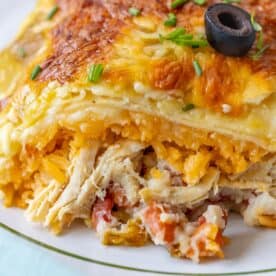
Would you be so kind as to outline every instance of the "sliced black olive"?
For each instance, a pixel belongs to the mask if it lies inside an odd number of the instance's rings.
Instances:
[[[238,7],[232,5],[226,4],[215,4],[208,8],[205,14],[205,23],[206,35],[210,45],[218,51],[228,56],[243,56],[249,51],[253,44],[255,40],[256,34],[254,29],[251,23],[250,16],[246,11]]]

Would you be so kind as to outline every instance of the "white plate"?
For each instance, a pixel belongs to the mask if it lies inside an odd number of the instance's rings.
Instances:
[[[128,270],[128,274],[119,274],[122,275],[129,275],[129,271],[152,272],[163,274],[181,275],[186,274],[213,274],[222,275],[231,273],[231,275],[255,273],[276,272],[275,256],[276,248],[275,233],[273,230],[252,228],[244,226],[242,222],[238,216],[233,216],[230,221],[226,234],[231,239],[231,243],[226,247],[224,260],[211,261],[201,264],[196,264],[186,260],[179,260],[170,257],[166,250],[160,247],[148,246],[140,248],[108,247],[102,246],[94,233],[89,229],[80,225],[73,225],[71,229],[62,236],[58,237],[51,234],[37,224],[28,223],[25,218],[22,211],[15,209],[5,209],[1,206],[0,211],[0,226],[12,232],[17,235],[43,247],[60,254],[71,257],[80,262],[86,262],[86,266],[97,264],[104,265],[108,270],[110,267]]]
[[[226,247],[224,260],[212,261],[199,265],[185,260],[179,260],[171,258],[164,248],[149,246],[141,248],[105,247],[100,244],[94,233],[90,230],[77,224],[64,235],[60,237],[55,237],[39,226],[28,223],[25,219],[22,211],[14,209],[8,209],[0,208],[0,226],[5,229],[12,232],[17,235],[43,247],[62,255],[72,258],[72,263],[79,263],[80,266],[84,266],[94,272],[96,263],[103,266],[102,274],[105,271],[110,271],[110,268],[118,268],[123,269],[127,272],[120,271],[120,275],[130,275],[130,271],[149,272],[153,272],[161,274],[201,274],[233,275],[242,274],[265,273],[270,272],[276,276],[276,263],[275,259],[276,245],[276,236],[273,230],[253,228],[246,227],[238,217],[233,217],[230,222],[226,234],[231,239],[231,243]],[[21,21],[32,8],[36,0],[28,0],[24,1],[20,0],[0,0],[0,47],[3,47],[14,36]]]

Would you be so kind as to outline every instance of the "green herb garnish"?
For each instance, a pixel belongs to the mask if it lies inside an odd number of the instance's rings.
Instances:
[[[257,50],[254,54],[251,55],[251,58],[256,61],[257,60],[261,58],[263,54],[269,47],[269,45],[264,45],[263,34],[262,29],[259,33],[259,34],[256,46]]]
[[[206,0],[194,0],[194,3],[198,5],[204,5],[206,2]]]
[[[18,48],[18,54],[21,58],[25,58],[27,55],[26,51],[23,47],[19,47],[21,48]]]
[[[172,27],[176,26],[177,20],[177,18],[175,14],[173,13],[169,13],[168,16],[167,20],[164,21],[164,25],[168,27]]]
[[[199,47],[207,46],[208,44],[207,40],[202,38],[193,38],[195,37],[191,34],[186,33],[186,30],[183,28],[181,26],[170,33],[164,36],[162,35],[160,35],[160,41],[162,42],[165,40],[171,41],[178,45],[182,46]]]
[[[191,110],[195,108],[195,105],[191,103],[190,103],[186,105],[182,108],[183,113],[184,112],[186,112]]]
[[[171,4],[171,8],[174,9],[175,9],[182,6],[184,4],[189,0],[174,0]]]
[[[231,4],[234,3],[239,3],[242,1],[240,0],[223,0],[223,3]]]
[[[251,23],[255,31],[258,32],[262,31],[262,27],[259,23],[255,21],[255,18],[253,14],[251,14]]]
[[[193,63],[194,69],[196,73],[197,76],[201,76],[202,74],[202,69],[198,61],[196,60],[194,60]]]
[[[55,15],[58,11],[59,9],[59,7],[58,6],[54,6],[48,14],[46,18],[47,20],[51,20]]]
[[[264,46],[253,54],[252,53],[251,58],[255,61],[261,58],[263,54],[269,47],[269,45],[265,45],[267,46]]]
[[[33,70],[31,74],[31,80],[35,80],[42,70],[41,66],[39,65],[37,65]]]
[[[261,31],[260,30],[259,35],[257,41],[257,42],[256,46],[259,51],[261,48],[263,48],[264,44],[263,46],[264,42],[263,37],[263,32]]]
[[[131,7],[131,9],[130,7],[128,11],[129,13],[130,14],[133,16],[139,16],[141,13],[142,12],[138,9],[134,7]]]
[[[191,39],[193,36],[191,34],[187,34],[185,29],[181,27],[177,28],[175,30],[164,36],[161,35],[161,37],[165,40],[170,40],[172,41],[177,40],[183,38],[188,39],[186,38]]]
[[[101,64],[95,64],[91,66],[89,70],[88,76],[88,80],[91,82],[95,82],[99,81],[99,80],[103,73],[104,69],[103,65]]]
[[[268,45],[264,45],[263,30],[262,26],[257,22],[256,22],[253,14],[251,14],[251,23],[255,31],[258,32],[258,37],[256,45],[257,50],[253,55],[252,53],[251,57],[253,60],[258,60],[269,47]]]

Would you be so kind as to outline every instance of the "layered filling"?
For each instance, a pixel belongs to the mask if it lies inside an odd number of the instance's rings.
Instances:
[[[229,212],[234,211],[240,213],[247,224],[276,227],[276,144],[275,135],[276,97],[275,92],[273,32],[265,30],[272,24],[272,2],[244,1],[240,4],[254,14],[264,29],[264,39],[270,46],[259,61],[249,62],[247,57],[236,59],[216,54],[211,47],[187,47],[159,37],[169,37],[177,29],[165,27],[163,23],[169,12],[167,1],[96,1],[41,0],[14,43],[0,54],[0,75],[2,79],[0,85],[0,187],[5,205],[26,208],[27,217],[31,220],[42,223],[56,233],[60,233],[76,219],[82,219],[87,226],[95,230],[103,243],[109,245],[141,246],[149,242],[165,246],[172,255],[197,261],[206,257],[223,257],[222,248],[228,240],[223,236]],[[196,38],[204,35],[204,18],[205,6],[196,5],[191,1],[175,11],[179,28]],[[100,79],[92,84],[88,75],[91,66],[100,62],[104,69]],[[141,16],[131,16],[128,11],[132,2],[142,10]],[[44,20],[54,4],[58,4],[59,10],[52,20]],[[202,73],[198,76],[193,66],[194,60],[200,64]],[[31,74],[38,65],[41,70],[34,79]]]
[[[204,147],[197,152],[166,142],[163,149],[169,154],[162,156],[159,147],[114,136],[103,142],[96,140],[83,141],[79,138],[65,140],[43,160],[43,165],[33,174],[32,193],[31,200],[27,202],[27,217],[31,220],[41,222],[58,234],[76,219],[83,219],[87,226],[94,229],[104,244],[111,245],[141,246],[151,241],[155,244],[165,246],[173,256],[188,258],[198,261],[206,257],[223,257],[222,247],[228,241],[223,235],[229,212],[234,211],[240,213],[247,224],[276,227],[276,156],[265,155],[260,162],[250,165],[243,173],[227,174],[212,158],[212,148]],[[70,148],[69,155],[65,159],[64,150],[68,154],[68,147]]]
[[[203,258],[212,256],[223,257],[222,246],[227,242],[223,236],[229,210],[241,213],[247,224],[276,227],[276,191],[275,154],[259,144],[254,143],[254,139],[243,140],[233,136],[198,128],[178,118],[175,106],[160,108],[161,101],[155,101],[151,97],[140,102],[124,97],[120,100],[121,104],[114,98],[92,94],[89,90],[76,87],[72,88],[65,86],[59,88],[55,82],[50,84],[39,93],[26,86],[1,113],[0,122],[0,189],[4,195],[4,205],[9,206],[17,206],[27,209],[27,216],[30,220],[42,223],[56,233],[60,233],[76,219],[81,219],[90,227],[95,229],[104,244],[144,246],[150,239],[153,243],[163,245],[175,256],[189,258],[198,261]],[[165,99],[163,103],[167,107]]]

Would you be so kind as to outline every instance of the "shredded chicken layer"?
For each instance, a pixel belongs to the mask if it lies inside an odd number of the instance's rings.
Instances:
[[[84,143],[80,148],[76,141],[69,143],[73,153],[69,171],[67,176],[62,177],[62,169],[57,173],[58,167],[53,164],[46,164],[47,169],[41,172],[36,177],[38,181],[44,178],[50,179],[49,184],[36,186],[33,198],[28,204],[26,215],[30,220],[40,222],[58,234],[76,219],[83,219],[88,226],[95,229],[103,243],[109,245],[119,245],[142,246],[150,240],[154,243],[164,245],[174,256],[190,258],[196,261],[209,256],[223,257],[222,246],[227,242],[222,233],[226,227],[228,211],[239,212],[243,217],[245,222],[250,225],[261,225],[269,227],[276,227],[276,180],[275,176],[276,164],[275,156],[267,156],[260,162],[253,165],[242,173],[234,175],[224,175],[210,160],[208,151],[195,154],[188,151],[186,155],[183,170],[178,170],[177,166],[169,160],[160,159],[154,148],[148,145],[128,140],[120,140],[112,144],[92,140]],[[55,172],[63,181],[58,181],[58,177],[44,176],[49,171]]]

